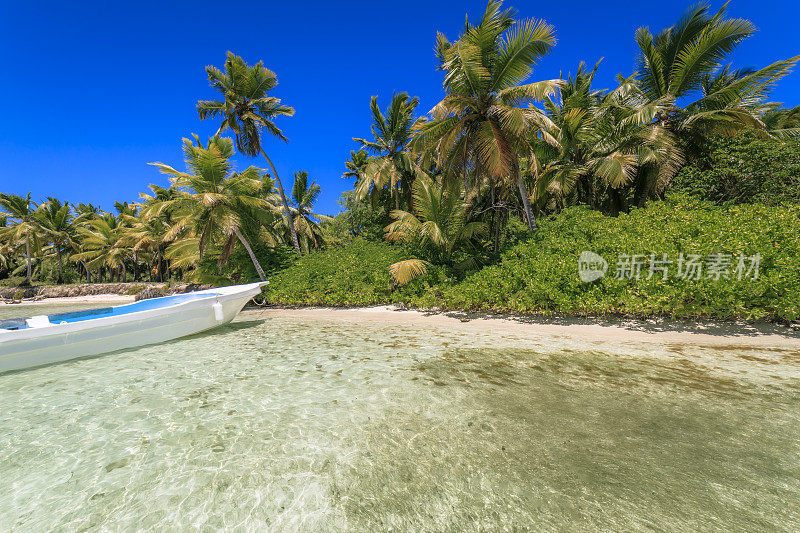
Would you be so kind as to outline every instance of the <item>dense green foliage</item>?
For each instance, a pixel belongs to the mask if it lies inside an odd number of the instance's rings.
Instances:
[[[506,253],[501,263],[484,269],[423,303],[463,309],[501,310],[525,314],[618,314],[636,316],[663,315],[677,317],[763,318],[796,320],[800,314],[800,237],[798,233],[800,209],[796,206],[778,208],[756,205],[721,207],[709,203],[680,199],[669,199],[615,218],[606,217],[582,207],[572,208],[546,222],[544,231]],[[704,260],[714,253],[731,254],[730,279],[707,277],[707,264],[700,280],[675,278],[676,264],[671,265],[672,275],[665,281],[658,272],[649,280],[647,270],[651,252],[659,258],[664,252],[674,262],[680,253],[700,255]],[[582,250],[597,252],[610,263],[606,277],[592,283],[582,283],[577,274],[577,259]],[[641,279],[613,279],[619,254],[641,254],[647,257]],[[739,253],[749,257],[759,253],[762,257],[758,279],[738,279],[734,272]]]
[[[406,301],[412,297],[419,296],[436,283],[446,279],[444,269],[434,269],[425,276],[401,287],[392,281],[389,272],[390,265],[401,260],[405,255],[402,249],[384,242],[357,238],[348,244],[314,252],[296,259],[293,264],[270,279],[270,284],[265,291],[267,301],[274,304],[299,305],[354,306]]]
[[[674,181],[673,188],[696,198],[721,203],[763,203],[771,205],[800,201],[800,139],[784,142],[774,139],[766,139],[753,132],[733,137],[721,137],[714,139],[708,156],[693,164],[684,167]]]
[[[796,320],[800,315],[800,206],[773,207],[760,205],[718,206],[711,203],[675,197],[613,218],[584,207],[575,207],[542,221],[542,227],[534,236],[505,252],[500,261],[466,276],[460,281],[442,271],[418,279],[399,290],[393,290],[386,267],[403,255],[399,249],[383,244],[358,240],[349,245],[306,255],[275,277],[266,295],[275,304],[361,305],[394,302],[456,310],[540,314],[708,317]],[[666,281],[659,272],[647,280],[650,253],[665,254],[675,263],[679,253],[701,255],[704,260],[712,253],[732,254],[728,280],[708,278],[703,270],[701,279],[676,279],[677,264],[670,265],[671,275]],[[605,278],[586,284],[578,278],[577,260],[584,249],[600,254],[610,263]],[[614,279],[618,254],[641,254],[647,256],[640,279]],[[740,253],[749,258],[759,252],[762,257],[757,280],[748,275],[739,280],[734,271]]]

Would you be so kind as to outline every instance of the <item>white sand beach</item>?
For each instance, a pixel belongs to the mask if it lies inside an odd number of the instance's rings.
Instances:
[[[18,304],[14,304],[7,302],[0,302],[0,305],[7,305],[11,306],[16,305],[42,305],[65,304],[95,304],[102,305],[106,304],[115,305],[119,305],[134,302],[136,297],[128,295],[108,294],[99,294],[97,295],[90,295],[71,297],[63,297],[45,298],[37,300],[25,300]]]
[[[796,349],[800,358],[800,333],[797,329],[770,323],[759,323],[683,321],[662,319],[636,320],[613,318],[572,318],[516,317],[455,312],[444,313],[402,309],[396,306],[377,306],[362,308],[250,308],[244,312],[262,317],[284,317],[313,318],[353,322],[394,322],[398,324],[430,325],[434,327],[449,327],[476,333],[494,332],[539,340],[549,337],[563,339],[569,337],[582,340],[588,343],[682,345],[689,345],[728,348],[759,348]]]

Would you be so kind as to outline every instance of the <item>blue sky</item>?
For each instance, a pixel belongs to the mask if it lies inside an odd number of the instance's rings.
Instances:
[[[337,198],[352,182],[340,178],[344,161],[356,146],[351,137],[369,136],[369,98],[378,94],[383,108],[394,91],[406,91],[421,98],[420,112],[427,112],[442,96],[441,73],[435,70],[434,37],[438,29],[454,40],[467,13],[475,20],[483,11],[483,1],[327,2],[49,2],[0,0],[0,66],[4,81],[0,87],[0,192],[33,193],[38,200],[51,195],[74,202],[88,201],[110,209],[114,200],[136,200],[149,183],[167,183],[147,162],[161,161],[182,169],[181,139],[193,132],[203,137],[213,134],[217,124],[198,121],[194,102],[213,96],[204,73],[205,64],[221,65],[228,49],[252,63],[260,59],[278,75],[279,85],[273,94],[296,109],[296,116],[277,120],[291,142],[268,141],[266,147],[286,184],[294,170],[304,169],[323,186],[318,212],[337,213]],[[612,87],[616,73],[628,74],[634,70],[636,51],[633,34],[640,25],[656,31],[672,24],[691,2],[667,0],[640,3],[612,0],[604,2],[575,0],[567,4],[518,0],[505,3],[518,9],[518,17],[542,18],[555,25],[559,45],[535,70],[533,79],[547,79],[575,70],[580,60],[592,65],[603,56],[596,87]],[[797,23],[800,18],[800,1],[733,0],[728,15],[751,19],[761,31],[742,45],[733,58],[736,66],[759,66],[800,53]],[[773,100],[800,105],[800,71],[785,78],[774,93]],[[263,161],[240,158],[238,166],[264,165]]]

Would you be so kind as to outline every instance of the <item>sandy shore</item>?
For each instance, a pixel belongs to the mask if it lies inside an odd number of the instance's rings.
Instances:
[[[569,338],[580,340],[585,344],[620,344],[633,345],[646,344],[703,346],[734,349],[739,348],[774,348],[784,350],[797,350],[800,358],[800,330],[773,324],[763,324],[696,322],[668,320],[645,320],[638,321],[618,319],[540,318],[490,316],[464,313],[439,313],[402,309],[392,306],[378,306],[366,308],[251,308],[245,312],[261,318],[284,317],[356,322],[373,321],[436,327],[453,328],[466,332],[483,333],[492,332],[519,337],[521,341],[528,339],[542,341]]]
[[[100,305],[105,304],[118,305],[128,303],[135,301],[135,296],[112,294],[99,294],[97,295],[91,295],[71,297],[64,297],[46,298],[34,301],[32,300],[25,300],[18,304],[13,304],[0,302],[0,305],[34,305],[57,304],[96,304]]]

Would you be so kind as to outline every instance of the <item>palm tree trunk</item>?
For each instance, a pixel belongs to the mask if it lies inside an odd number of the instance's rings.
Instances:
[[[121,266],[122,278],[122,282],[125,283],[126,281],[127,274],[126,272],[126,268],[124,263],[123,262]]]
[[[26,285],[30,285],[31,283],[32,269],[31,262],[30,239],[26,234],[26,264],[27,268],[26,275]]]
[[[610,188],[610,194],[612,201],[613,215],[618,216],[621,212],[625,210],[625,206],[624,201],[621,194],[619,190],[615,188]]]
[[[238,228],[235,228],[234,230],[237,237],[240,241],[247,251],[257,271],[261,281],[265,281],[266,280],[264,272],[252,249]]]
[[[279,190],[279,193],[283,202],[284,210],[290,230],[291,236],[295,250],[299,255],[301,252],[299,242],[294,224],[293,218],[285,192],[279,177],[273,163],[262,148],[260,150],[262,155],[267,161],[271,169]]]
[[[637,207],[645,207],[648,197],[648,186],[647,182],[646,177],[641,175],[641,173],[637,173],[637,177],[634,192],[634,205]]]
[[[499,251],[499,215],[497,212],[494,180],[490,180],[491,205],[492,209],[491,214],[491,227],[493,227],[493,250],[495,254]]]
[[[58,267],[58,278],[57,283],[62,285],[63,281],[63,274],[62,257],[60,249],[57,249]]]
[[[534,217],[526,187],[523,180],[519,166],[519,162],[517,158],[514,158],[512,171],[514,174],[522,200],[525,214],[531,232],[536,231],[538,228]]]

